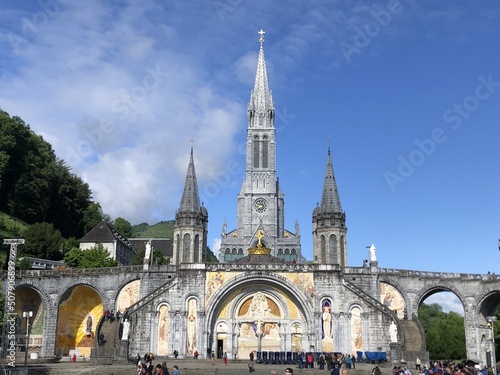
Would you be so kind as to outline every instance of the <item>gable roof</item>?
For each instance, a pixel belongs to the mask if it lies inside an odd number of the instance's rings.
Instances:
[[[113,226],[104,220],[102,220],[83,237],[79,241],[79,243],[111,243],[117,241],[130,248],[135,252],[134,248],[128,239],[117,231]]]

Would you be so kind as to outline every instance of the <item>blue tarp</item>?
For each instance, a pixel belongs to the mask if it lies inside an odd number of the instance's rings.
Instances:
[[[387,353],[385,352],[365,352],[365,356],[371,361],[386,361],[387,359]]]
[[[363,352],[361,351],[356,351],[356,356],[357,361],[362,361],[363,357]]]

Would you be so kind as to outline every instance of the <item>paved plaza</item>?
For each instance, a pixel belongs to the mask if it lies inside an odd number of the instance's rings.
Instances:
[[[88,375],[136,375],[136,367],[132,364],[119,363],[111,365],[103,365],[95,366],[88,362],[78,362],[74,364],[69,362],[58,362],[60,363],[40,364],[30,364],[28,368],[29,375],[40,375],[44,374],[57,375],[64,375],[68,374],[75,375],[83,374]],[[222,360],[218,360],[214,366],[212,366],[210,360],[205,360],[179,359],[176,361],[169,358],[167,362],[170,373],[172,372],[172,366],[176,365],[180,368],[181,375],[225,375],[236,374],[240,375],[248,373],[247,361],[229,361],[227,365],[223,365]],[[288,365],[274,365],[256,364],[254,375],[270,375],[272,371],[276,371],[277,375],[283,375],[286,367],[293,367],[294,373],[303,375],[310,374],[329,374],[328,370],[310,369],[300,369],[296,366]],[[373,365],[362,363],[358,363],[355,369],[350,370],[350,375],[369,375]],[[387,363],[385,367],[381,367],[383,375],[390,375],[391,371]],[[12,375],[20,373],[22,366],[15,369]],[[152,363],[156,364],[165,360],[160,358]]]

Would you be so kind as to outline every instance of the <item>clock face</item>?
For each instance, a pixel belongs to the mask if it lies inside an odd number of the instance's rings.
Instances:
[[[262,213],[266,211],[267,209],[267,201],[261,197],[254,202],[254,208],[257,213]]]

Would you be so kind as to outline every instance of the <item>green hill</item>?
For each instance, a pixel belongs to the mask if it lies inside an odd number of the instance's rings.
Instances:
[[[142,223],[137,225],[132,225],[132,238],[173,238],[173,234],[174,220],[169,221],[161,221],[153,225],[150,225],[146,223]]]

